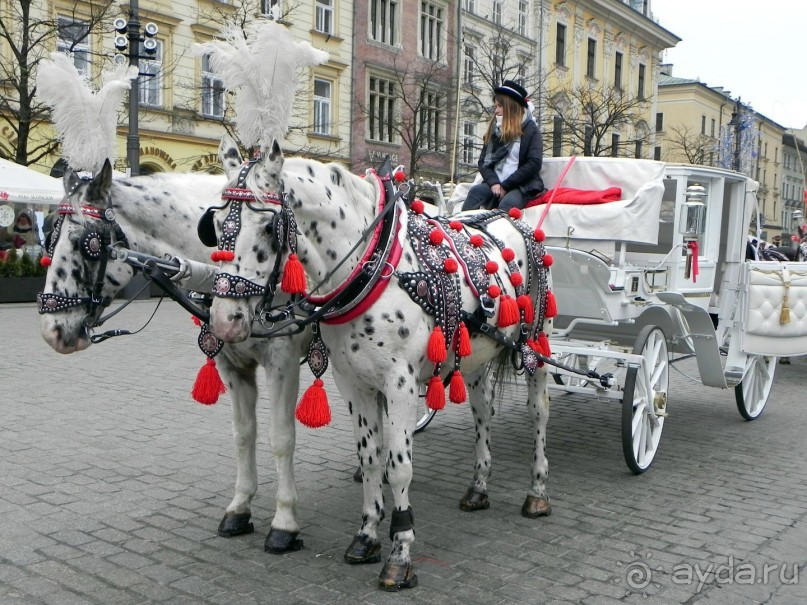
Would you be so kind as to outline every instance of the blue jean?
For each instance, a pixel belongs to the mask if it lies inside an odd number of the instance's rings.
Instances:
[[[527,201],[519,189],[515,189],[507,192],[504,197],[500,199],[495,197],[492,192],[490,186],[485,183],[480,183],[472,187],[469,191],[462,207],[463,210],[491,209],[498,208],[505,211],[515,208],[523,209]]]

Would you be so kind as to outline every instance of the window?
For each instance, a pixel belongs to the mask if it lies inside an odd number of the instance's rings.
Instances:
[[[646,66],[643,64],[639,64],[638,69],[638,76],[637,97],[641,100],[645,99],[645,76]]]
[[[595,76],[596,48],[597,44],[595,39],[589,38],[587,48],[587,54],[586,73],[587,77],[592,78],[596,77]]]
[[[704,135],[705,135],[706,131],[706,116],[704,115],[702,115],[701,126],[701,134]]]
[[[657,145],[654,149],[654,160],[659,161],[661,160],[661,147]]]
[[[623,55],[620,51],[615,53],[614,82],[614,89],[622,91],[622,79],[623,59]]]
[[[643,149],[643,142],[640,140],[636,140],[635,143],[635,150],[634,157],[638,159],[642,159]]]
[[[394,46],[397,42],[398,16],[397,18],[398,4],[397,0],[370,0],[370,13],[369,17],[370,33],[370,37],[375,41]]]
[[[57,20],[57,51],[70,55],[78,72],[85,78],[90,76],[90,58],[89,29],[87,24],[81,21],[77,21],[67,17],[59,17]]]
[[[586,125],[584,128],[584,139],[583,143],[584,151],[584,156],[592,156],[593,152],[592,143],[594,132],[592,125]]]
[[[555,63],[561,66],[565,66],[566,38],[566,26],[562,24],[557,24],[556,35],[556,49]]]
[[[663,132],[664,128],[663,124],[664,120],[664,114],[660,112],[659,112],[657,113],[656,114],[656,124],[655,128],[656,132]]]
[[[314,111],[314,118],[313,129],[315,133],[325,135],[330,135],[332,119],[331,113],[332,103],[332,83],[327,80],[315,78],[314,83],[314,95],[313,99]]]
[[[280,20],[282,16],[281,0],[262,0],[262,12],[267,15],[271,19],[276,20]]]
[[[441,141],[440,134],[443,127],[443,100],[441,94],[436,91],[424,88],[421,90],[418,120],[420,132],[420,143],[419,148],[437,151],[441,148]]]
[[[370,77],[369,84],[369,114],[368,135],[371,140],[394,143],[395,95],[395,84],[391,81],[377,77]]]
[[[162,79],[160,73],[162,65],[163,49],[163,42],[152,38],[156,43],[155,53],[150,54],[146,53],[142,41],[140,44],[139,55],[142,57],[152,57],[147,59],[141,58],[139,61],[139,68],[141,76],[139,79],[139,101],[141,105],[152,107],[161,107],[163,102],[162,97]]]
[[[466,84],[473,84],[475,76],[475,71],[476,67],[475,62],[475,51],[474,47],[465,44],[464,49],[464,73],[463,77]]]
[[[420,25],[420,53],[423,57],[433,61],[440,61],[443,57],[442,39],[443,33],[443,8],[431,2],[421,2]]]
[[[202,58],[202,114],[208,116],[219,118],[224,117],[225,107],[225,91],[223,79],[214,74],[210,65],[210,54],[205,54]]]
[[[493,0],[492,11],[492,22],[497,25],[501,25],[502,21],[503,0]]]
[[[519,0],[518,11],[518,19],[517,32],[519,35],[526,36],[527,32],[528,18],[529,4],[527,0]]]
[[[553,138],[552,143],[553,157],[558,157],[562,155],[562,143],[563,119],[559,116],[555,116],[553,119],[553,132],[552,134]]]
[[[612,134],[611,139],[611,157],[618,157],[619,154],[620,136],[619,134]]]
[[[476,150],[476,125],[472,122],[463,122],[463,128],[462,157],[461,161],[466,164],[472,164],[475,162]]]
[[[334,9],[333,4],[334,0],[316,0],[315,11],[315,30],[327,34],[333,34]]]
[[[713,138],[715,137],[716,121],[713,117],[711,120],[711,129],[710,133]]]
[[[463,6],[464,10],[470,13],[475,13],[475,0],[463,0]]]

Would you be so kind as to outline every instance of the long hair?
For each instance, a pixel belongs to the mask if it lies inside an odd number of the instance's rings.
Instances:
[[[524,109],[519,103],[509,96],[505,95],[494,95],[493,100],[500,103],[503,109],[502,132],[501,138],[502,142],[506,143],[520,138],[522,134],[522,124],[524,113]],[[483,139],[485,144],[492,138],[496,123],[495,114],[491,119],[486,133]]]

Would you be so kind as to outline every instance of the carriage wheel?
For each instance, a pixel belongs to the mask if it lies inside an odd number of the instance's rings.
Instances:
[[[747,420],[753,420],[760,416],[768,401],[774,377],[776,366],[776,357],[756,355],[749,355],[746,360],[744,374],[741,382],[735,386],[735,397],[739,413]]]
[[[419,393],[416,424],[414,432],[418,433],[426,428],[435,416],[436,411],[429,408],[426,404],[425,396],[426,394],[426,385],[422,383],[419,387]]]
[[[622,405],[622,441],[624,457],[629,468],[636,474],[644,473],[651,465],[658,448],[665,418],[669,378],[669,362],[666,337],[661,327],[645,326],[639,334],[632,353],[643,355],[644,362],[640,368],[629,368],[626,375]]]

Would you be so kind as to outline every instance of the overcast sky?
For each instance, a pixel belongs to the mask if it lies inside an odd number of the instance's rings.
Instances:
[[[651,0],[651,12],[660,25],[683,40],[675,47],[664,52],[663,62],[673,64],[673,76],[697,79],[709,86],[721,86],[762,114],[786,128],[802,129],[807,123],[807,66],[804,59],[804,46],[807,30],[807,0],[777,0],[760,3],[742,0]]]

